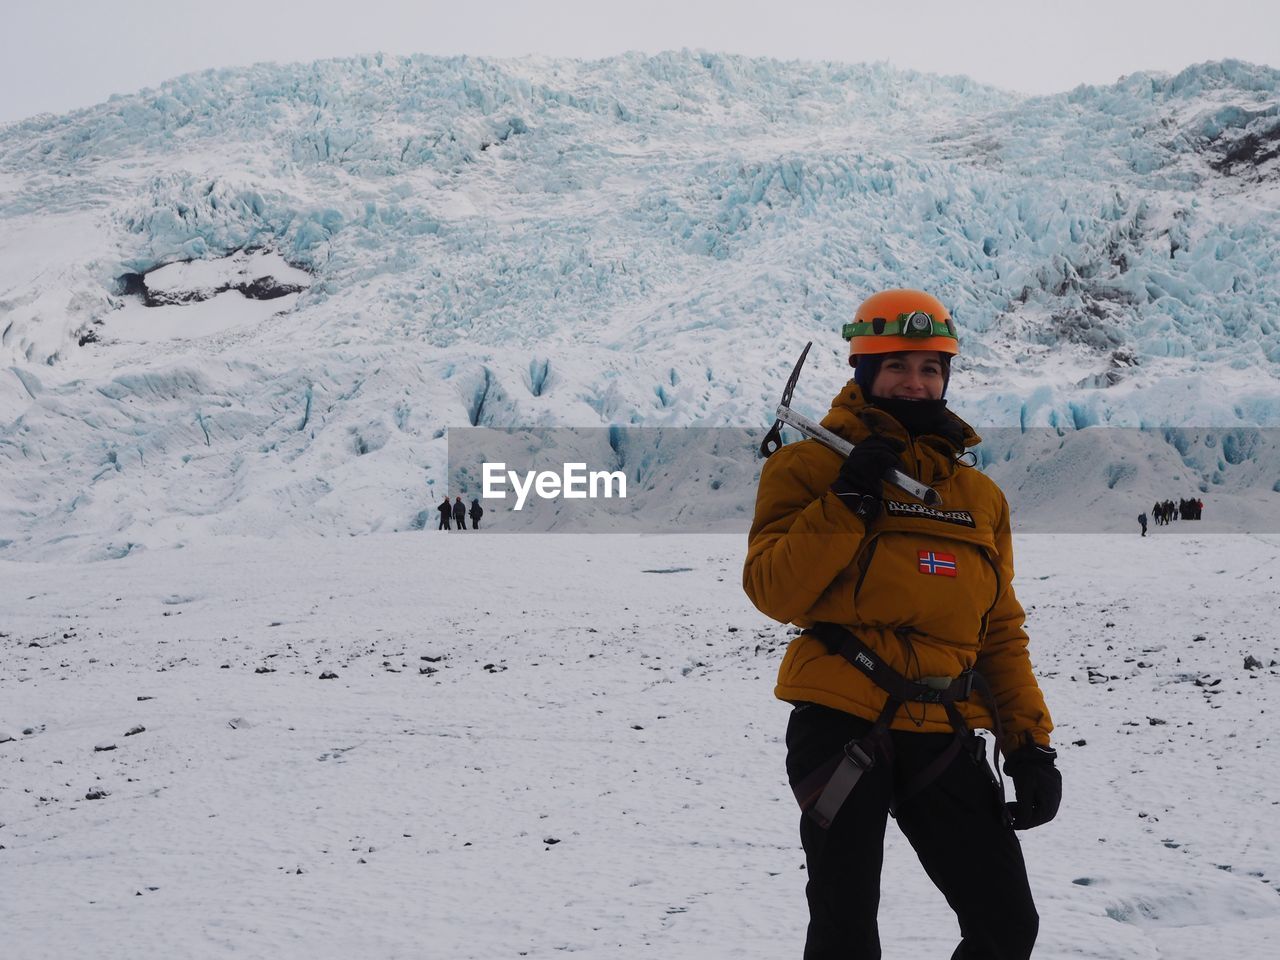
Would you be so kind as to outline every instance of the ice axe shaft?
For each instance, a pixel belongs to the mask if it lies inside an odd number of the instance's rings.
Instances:
[[[844,458],[855,448],[853,444],[823,427],[810,419],[780,403],[776,410],[776,419],[795,428],[811,438],[820,442]]]
[[[854,445],[806,417],[780,404],[775,411],[776,419],[793,427],[812,439],[816,440],[843,457],[847,457],[854,448]],[[893,469],[886,472],[884,479],[930,506],[937,506],[941,504],[941,498],[937,491],[899,470]]]

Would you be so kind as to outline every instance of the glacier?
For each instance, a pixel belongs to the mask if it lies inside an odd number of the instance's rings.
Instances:
[[[62,116],[43,115],[0,127],[0,557],[101,559],[222,534],[352,535],[417,528],[450,485],[449,429],[767,427],[799,347],[816,342],[796,406],[817,417],[848,374],[838,329],[866,293],[889,286],[926,287],[952,306],[963,337],[951,402],[980,431],[1049,431],[1053,438],[1017,448],[998,441],[984,467],[1048,516],[1088,510],[1122,530],[1154,499],[1204,492],[1222,520],[1250,530],[1280,519],[1280,455],[1272,431],[1280,425],[1280,70],[1233,60],[1198,64],[1175,75],[1135,73],[1113,84],[1036,98],[879,64],[798,63],[685,51],[592,61],[378,56],[203,72]],[[660,452],[640,454],[653,502],[741,525],[739,511],[705,469],[695,485],[686,464],[664,482]],[[1163,431],[1229,431],[1233,454],[1179,448]],[[1114,427],[1090,455],[1056,456],[1061,436]]]

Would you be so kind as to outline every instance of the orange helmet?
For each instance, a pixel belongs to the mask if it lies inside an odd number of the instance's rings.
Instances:
[[[906,289],[894,289],[876,293],[864,301],[858,308],[853,322],[844,324],[842,334],[850,343],[850,357],[906,351],[936,351],[953,355],[958,353],[958,341],[955,326],[948,310],[938,299],[922,291]]]

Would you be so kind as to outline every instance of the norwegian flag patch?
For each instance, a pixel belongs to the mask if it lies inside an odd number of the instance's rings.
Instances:
[[[951,577],[957,577],[957,563],[954,555],[935,551],[918,550],[918,571],[923,574],[936,575]]]

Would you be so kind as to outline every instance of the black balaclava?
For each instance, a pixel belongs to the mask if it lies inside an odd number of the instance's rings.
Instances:
[[[944,381],[942,395],[939,399],[914,400],[872,397],[871,387],[879,371],[884,358],[891,354],[866,354],[858,356],[854,372],[854,379],[867,403],[887,413],[900,423],[912,436],[945,431],[941,429],[945,421],[946,402],[945,397],[950,375],[950,354],[940,353]]]
[[[854,381],[860,388],[864,399],[870,402],[871,394],[871,387],[879,371],[884,354],[864,354],[857,357],[854,372]]]

